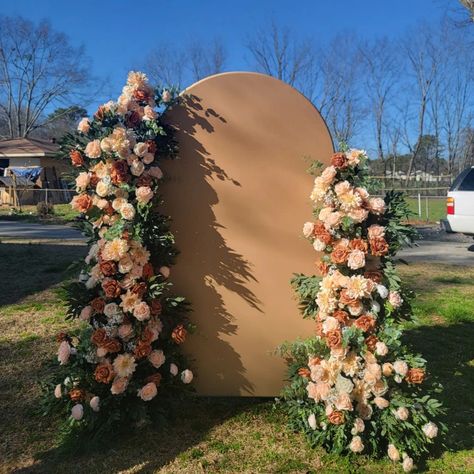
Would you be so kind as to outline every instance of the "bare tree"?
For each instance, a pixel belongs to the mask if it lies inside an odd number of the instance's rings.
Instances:
[[[471,20],[472,21],[474,21],[474,0],[460,0],[461,4],[465,6],[465,7],[469,12]]]
[[[87,88],[89,81],[87,61],[82,48],[73,48],[64,34],[54,31],[46,20],[36,25],[22,17],[8,17],[2,16],[0,22],[0,113],[7,126],[8,137],[26,137],[33,131],[45,124],[45,112],[50,108],[84,101],[84,97],[79,98],[81,91]]]
[[[201,43],[194,42],[188,49],[189,63],[194,81],[197,81],[205,77],[223,72],[227,58],[227,54],[224,46],[221,40],[216,39],[209,45],[205,45]]]
[[[312,100],[315,92],[317,81],[316,51],[311,40],[307,38],[302,40],[298,38],[287,28],[281,27],[273,22],[260,30],[248,40],[246,45],[251,54],[255,67],[259,71],[277,78],[295,87]]]
[[[359,48],[365,70],[363,75],[364,79],[364,93],[368,100],[369,106],[369,111],[375,130],[375,138],[378,158],[382,161],[386,172],[384,146],[387,122],[387,116],[389,109],[391,100],[400,76],[400,65],[398,55],[395,46],[387,38],[383,38],[361,44]],[[392,133],[392,137],[398,134]]]
[[[356,36],[344,34],[336,36],[320,55],[320,64],[321,84],[318,95],[315,100],[332,133],[336,140],[342,143],[349,143],[356,135],[365,112],[365,108],[361,92],[363,69],[360,54],[359,42]]]
[[[160,44],[148,54],[143,65],[144,69],[147,73],[152,81],[156,84],[171,86],[173,85],[179,88],[182,86],[186,75],[187,58],[185,52],[175,47],[168,44]]]
[[[407,63],[408,75],[411,81],[405,85],[408,95],[412,89],[414,93],[414,98],[413,103],[415,107],[415,123],[413,127],[416,131],[416,138],[414,142],[409,133],[409,128],[407,123],[405,123],[405,144],[410,149],[411,157],[407,170],[406,187],[408,185],[416,160],[421,149],[422,142],[422,138],[425,133],[428,104],[439,65],[439,49],[436,40],[437,36],[434,29],[425,24],[420,24],[417,28],[411,31],[402,41],[401,46],[408,59]],[[408,120],[408,113],[405,118]]]

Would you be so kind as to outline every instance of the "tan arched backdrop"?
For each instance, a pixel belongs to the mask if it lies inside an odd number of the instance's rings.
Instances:
[[[176,128],[180,149],[180,159],[162,165],[168,180],[163,189],[166,211],[173,219],[172,227],[180,253],[171,278],[177,291],[189,298],[193,309],[191,317],[198,329],[183,346],[194,362],[197,392],[203,395],[275,396],[280,392],[285,380],[285,362],[273,353],[275,348],[284,341],[311,334],[315,324],[301,318],[289,281],[294,272],[315,273],[316,255],[310,244],[301,237],[302,224],[311,217],[310,193],[313,179],[306,171],[309,165],[304,157],[328,161],[333,150],[332,140],[323,119],[310,102],[293,88],[271,77],[255,73],[234,72],[209,77],[187,88],[186,106],[172,110],[166,120]]]

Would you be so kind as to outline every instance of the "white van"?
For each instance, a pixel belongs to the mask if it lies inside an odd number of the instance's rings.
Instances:
[[[446,230],[450,232],[465,233],[463,234],[474,235],[474,166],[463,171],[456,179],[453,183],[447,195],[447,221]]]

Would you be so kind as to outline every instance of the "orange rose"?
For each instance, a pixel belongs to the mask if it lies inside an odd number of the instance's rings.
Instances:
[[[350,295],[347,289],[342,289],[340,293],[340,302],[344,305],[354,305],[358,303],[358,299],[354,297],[350,296]]]
[[[146,263],[143,267],[142,277],[145,279],[150,279],[154,274],[154,272],[153,267],[151,263]]]
[[[93,310],[96,314],[102,314],[104,310],[105,305],[105,301],[102,298],[98,297],[94,299],[93,299],[90,304]]]
[[[365,240],[360,238],[356,238],[351,240],[349,245],[351,249],[363,251],[365,253],[367,253],[368,249],[368,245],[366,241]]]
[[[375,327],[376,322],[374,318],[372,316],[368,315],[363,315],[361,316],[355,320],[354,325],[358,328],[365,332],[367,332],[371,330]]]
[[[340,153],[334,153],[331,160],[331,164],[336,168],[346,168],[348,165],[348,161],[346,156],[345,153],[338,152]]]
[[[144,173],[138,178],[137,183],[137,187],[147,186],[150,187],[153,183],[153,178],[149,175]]]
[[[101,273],[105,276],[111,276],[115,274],[117,270],[115,262],[111,261],[104,261],[100,262],[99,266]]]
[[[85,395],[86,395],[85,391],[82,389],[75,388],[70,391],[69,394],[70,399],[75,402],[78,402],[85,399]]]
[[[82,166],[85,163],[84,159],[82,155],[79,151],[75,150],[71,150],[69,154],[71,161],[73,166],[78,167]]]
[[[323,276],[327,275],[329,271],[329,266],[327,263],[320,261],[315,263],[317,264],[316,265],[320,274]]]
[[[350,252],[347,246],[339,244],[337,244],[334,248],[331,254],[331,261],[336,264],[341,264],[347,261]]]
[[[184,342],[186,338],[187,334],[187,332],[183,325],[177,325],[173,330],[171,336],[175,343],[180,344]]]
[[[387,254],[389,249],[389,248],[388,244],[384,238],[375,238],[370,240],[371,253],[375,256],[383,256]]]
[[[406,377],[406,381],[409,383],[414,384],[421,384],[424,380],[425,376],[425,372],[423,369],[419,368],[413,368],[409,369]]]
[[[126,160],[117,160],[112,164],[112,168],[110,173],[111,179],[114,184],[118,184],[125,183],[129,180],[129,167]]]
[[[78,211],[81,212],[85,213],[86,212],[93,206],[92,199],[88,194],[86,194],[75,195],[71,203],[71,206]]]
[[[162,311],[162,307],[161,302],[157,299],[153,299],[150,304],[150,311],[152,315],[156,316],[160,315]]]
[[[343,424],[344,422],[344,416],[343,412],[338,411],[334,410],[328,416],[328,420],[331,424],[338,425]]]
[[[140,341],[137,345],[134,351],[134,354],[137,359],[148,357],[152,351],[152,348],[150,344],[146,342],[142,341]]]
[[[90,182],[91,186],[96,186],[100,180],[96,173],[91,173],[90,178]]]
[[[110,353],[115,353],[120,351],[122,347],[120,342],[118,340],[114,339],[109,339],[105,341],[105,343],[101,346],[104,347]]]
[[[364,277],[373,281],[378,284],[381,283],[383,276],[381,272],[379,271],[368,271],[364,273]]]
[[[331,242],[332,238],[331,234],[329,233],[325,227],[323,222],[321,221],[316,221],[314,225],[314,228],[313,233],[314,237],[321,241],[327,245]]]
[[[131,288],[131,292],[137,295],[141,300],[145,294],[147,290],[147,286],[145,282],[139,282],[141,283],[137,283]]]
[[[95,345],[99,347],[104,345],[108,339],[107,334],[104,328],[99,328],[94,331],[91,336],[91,342]]]
[[[319,365],[321,363],[322,359],[319,357],[311,357],[308,363],[309,366]]]
[[[155,373],[147,377],[145,380],[146,383],[153,383],[158,387],[160,384],[162,377],[162,375],[158,372]]]
[[[112,279],[108,278],[103,281],[101,286],[107,298],[115,298],[119,296],[121,292],[121,288],[117,280]]]
[[[378,341],[377,337],[374,335],[369,335],[365,340],[366,345],[369,350],[373,352],[376,348],[376,345]]]
[[[319,321],[317,321],[315,331],[317,336],[321,338],[324,336],[323,327],[323,323]]]
[[[107,108],[104,106],[102,105],[98,107],[98,108],[94,115],[94,116],[97,120],[102,121],[104,117],[106,112],[107,112]]]
[[[300,367],[297,372],[299,376],[306,378],[310,378],[311,371],[308,368],[304,367]]]
[[[140,101],[145,101],[145,102],[149,100],[150,96],[148,92],[143,90],[138,89],[133,92],[133,96],[135,100]]]
[[[333,317],[336,318],[339,322],[340,324],[344,326],[349,324],[349,315],[346,311],[342,310],[336,310],[335,312],[334,310]]]
[[[151,344],[154,338],[154,333],[150,328],[146,327],[143,331],[140,336],[140,340],[144,342],[144,343]]]
[[[339,347],[342,343],[342,334],[340,330],[338,329],[334,329],[336,330],[328,331],[326,335],[326,341],[327,345],[331,348],[335,348]]]
[[[94,374],[96,382],[103,383],[109,384],[108,383],[112,382],[113,379],[115,375],[113,371],[113,366],[109,363],[111,362],[105,362],[97,365]]]

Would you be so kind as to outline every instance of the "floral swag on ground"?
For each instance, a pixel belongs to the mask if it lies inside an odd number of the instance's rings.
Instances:
[[[404,471],[413,469],[413,458],[426,454],[438,432],[438,425],[432,421],[442,412],[441,404],[423,391],[426,374],[423,359],[411,353],[400,341],[402,321],[411,318],[410,292],[404,290],[394,268],[393,257],[399,248],[413,239],[415,231],[402,223],[410,213],[401,195],[393,192],[387,193],[385,200],[368,194],[367,159],[365,152],[353,149],[333,155],[331,164],[315,180],[311,198],[314,204],[315,221],[304,224],[303,234],[323,256],[318,266],[322,277],[296,275],[292,282],[298,296],[304,317],[316,320],[316,338],[282,345],[281,351],[290,362],[291,385],[282,394],[289,412],[292,427],[305,431],[313,445],[323,445],[329,452],[341,453],[345,451],[381,456],[385,454],[394,462],[402,462]]]
[[[194,378],[177,348],[185,340],[189,326],[186,316],[187,304],[184,299],[170,294],[170,267],[176,254],[173,235],[169,232],[168,219],[159,213],[159,187],[163,174],[157,163],[161,159],[175,157],[177,149],[171,130],[162,123],[157,107],[162,111],[176,103],[175,91],[153,91],[144,73],[130,72],[125,86],[117,102],[109,102],[99,107],[92,120],[85,118],[80,122],[77,133],[66,138],[61,146],[78,172],[75,182],[78,193],[70,204],[85,216],[84,229],[90,237],[90,250],[83,264],[80,281],[74,281],[67,287],[68,317],[88,322],[88,326],[75,335],[60,334],[58,356],[61,367],[53,391],[57,406],[70,418],[70,425],[96,428],[102,424],[110,424],[127,416],[141,420],[145,412],[142,405],[149,404],[162,390],[172,395]]]

